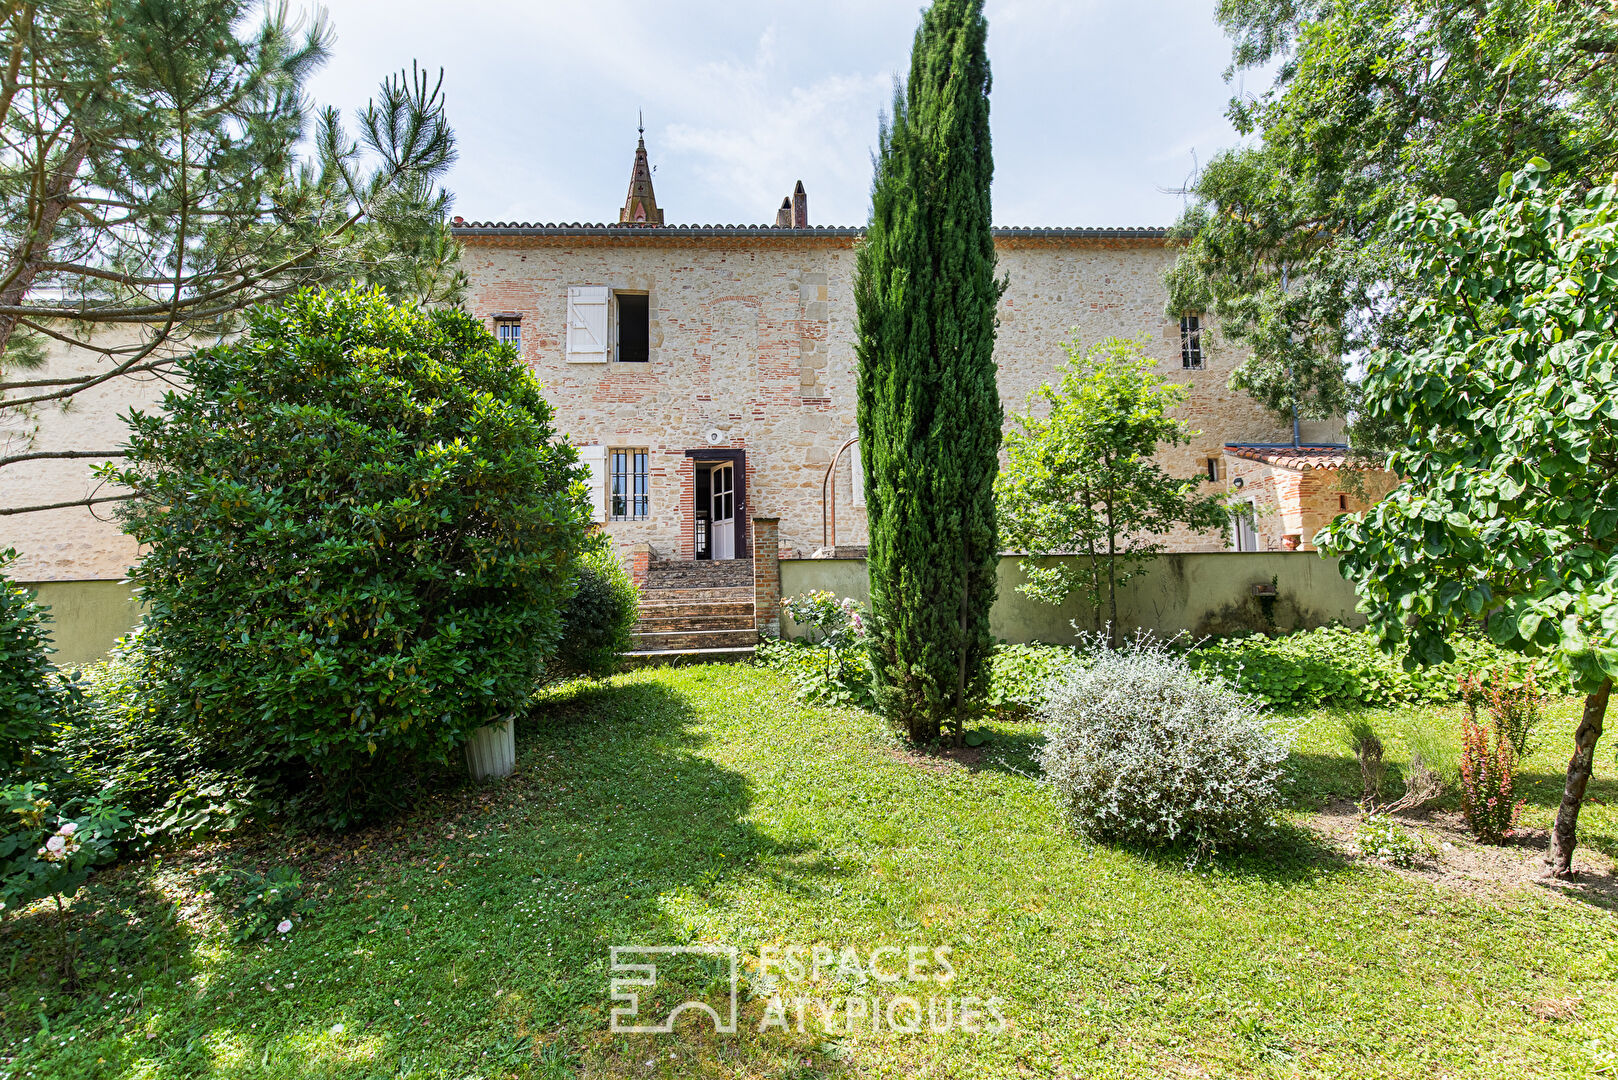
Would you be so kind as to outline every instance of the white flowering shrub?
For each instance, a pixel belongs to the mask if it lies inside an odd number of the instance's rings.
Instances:
[[[1039,760],[1065,814],[1075,830],[1095,838],[1156,845],[1187,841],[1204,850],[1248,837],[1269,820],[1278,802],[1277,782],[1288,747],[1261,719],[1255,701],[1216,679],[1194,673],[1183,658],[1160,644],[1142,638],[1117,649],[1097,648],[1092,666],[1072,669],[1053,682],[1041,712],[1046,738]]]
[[[1423,857],[1430,857],[1435,854],[1429,841],[1414,836],[1385,813],[1370,813],[1363,818],[1355,836],[1361,854],[1386,864],[1408,868],[1415,867]]]

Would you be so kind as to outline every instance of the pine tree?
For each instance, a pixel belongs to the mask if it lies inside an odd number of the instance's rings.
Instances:
[[[361,281],[383,287],[397,300],[457,302],[465,284],[445,217],[448,196],[437,185],[456,157],[439,80],[418,69],[391,76],[358,115],[358,132],[350,135],[333,109],[317,109],[306,89],[330,50],[331,30],[321,14],[302,24],[283,6],[252,0],[44,0],[0,9],[0,151],[0,430],[0,484],[8,467],[37,468],[41,458],[117,457],[117,448],[36,451],[19,431],[33,410],[60,406],[116,377],[162,378],[179,355],[239,328],[243,310],[314,285]],[[30,378],[52,340],[102,358],[97,369],[56,378]],[[40,508],[0,508],[1,516]]]
[[[987,616],[995,594],[998,547],[993,498],[1002,420],[993,356],[996,305],[1005,285],[995,278],[990,196],[989,68],[981,0],[935,0],[916,32],[908,81],[895,89],[892,115],[882,126],[873,184],[871,221],[858,257],[856,286],[859,374],[858,417],[870,522],[869,564],[874,628],[871,640],[878,695],[887,716],[913,740],[936,739],[952,717],[958,740],[967,704],[981,687],[992,643]]]

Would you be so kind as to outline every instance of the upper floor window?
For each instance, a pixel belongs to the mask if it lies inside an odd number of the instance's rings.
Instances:
[[[521,337],[521,324],[520,317],[503,313],[494,317],[495,329],[497,340],[504,345],[509,345],[520,352],[522,344]]]
[[[616,343],[616,359],[621,362],[647,362],[649,358],[649,296],[644,293],[619,292],[614,294],[617,312]]]
[[[1182,362],[1182,368],[1189,370],[1202,370],[1204,365],[1201,338],[1200,316],[1195,315],[1183,315],[1180,320],[1180,327]]]
[[[649,517],[649,483],[648,452],[644,449],[615,449],[610,450],[610,517],[615,520],[639,520]]]

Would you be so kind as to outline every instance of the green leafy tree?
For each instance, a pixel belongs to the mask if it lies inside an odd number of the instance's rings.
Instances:
[[[1169,415],[1187,399],[1188,389],[1161,377],[1139,343],[1113,338],[1086,349],[1076,341],[1064,345],[1069,357],[1061,366],[1059,385],[1044,384],[1030,396],[1030,412],[1016,416],[1007,441],[1008,462],[996,485],[1002,536],[1010,547],[1030,554],[1021,563],[1027,580],[1021,590],[1047,603],[1060,604],[1076,590],[1091,604],[1097,631],[1105,609],[1112,641],[1116,644],[1119,626],[1116,589],[1142,571],[1143,564],[1164,549],[1163,533],[1182,523],[1196,529],[1216,529],[1227,523],[1219,497],[1197,495],[1202,478],[1174,479],[1155,460],[1161,447],[1187,445],[1193,434],[1188,424]],[[1087,556],[1047,564],[1041,557],[1070,554]]]
[[[541,388],[514,353],[464,312],[390,306],[379,290],[307,291],[253,315],[242,339],[180,360],[177,370],[190,389],[166,395],[161,415],[134,414],[127,467],[103,471],[138,494],[124,509],[125,527],[147,550],[131,574],[148,608],[141,647],[156,651],[172,697],[204,737],[310,814],[339,827],[409,795],[409,779],[425,766],[442,762],[477,728],[524,706],[558,640],[589,523],[583,477],[574,448],[558,438]]]
[[[1428,284],[1402,249],[1390,219],[1403,206],[1429,196],[1453,198],[1463,213],[1485,209],[1495,196],[1494,179],[1539,155],[1562,182],[1588,188],[1618,166],[1618,10],[1608,3],[1540,0],[1220,0],[1216,16],[1235,43],[1232,72],[1274,69],[1274,84],[1260,95],[1234,98],[1229,114],[1246,143],[1214,156],[1190,184],[1191,204],[1177,228],[1185,244],[1168,278],[1171,314],[1211,309],[1225,338],[1250,350],[1231,382],[1282,416],[1324,417],[1353,410],[1355,394],[1344,358],[1373,348],[1415,349],[1423,329],[1409,321],[1414,299],[1426,295]],[[1355,441],[1397,445],[1397,435],[1359,422]]]
[[[1550,845],[1551,871],[1570,876],[1577,823],[1618,662],[1618,321],[1618,186],[1597,187],[1584,198],[1554,194],[1548,180],[1555,166],[1540,161],[1501,181],[1497,201],[1484,212],[1467,216],[1450,200],[1424,202],[1397,221],[1411,237],[1411,257],[1431,279],[1431,295],[1412,312],[1412,322],[1432,344],[1412,350],[1374,353],[1366,377],[1366,407],[1373,416],[1409,432],[1407,443],[1389,456],[1403,483],[1363,516],[1340,518],[1320,535],[1362,595],[1362,606],[1388,648],[1407,644],[1410,663],[1439,663],[1455,655],[1450,639],[1460,628],[1481,623],[1495,642],[1522,654],[1548,656],[1587,696]]]
[[[0,167],[0,418],[16,422],[32,410],[59,405],[118,376],[161,376],[178,354],[238,328],[242,310],[313,284],[341,284],[353,279],[382,286],[397,298],[426,302],[457,300],[465,286],[445,220],[447,197],[436,185],[456,156],[439,84],[418,70],[384,80],[378,97],[360,111],[357,139],[347,133],[334,109],[316,110],[306,94],[309,79],[327,57],[331,33],[321,16],[301,28],[280,5],[265,8],[253,0],[43,0],[0,7]],[[51,342],[70,344],[103,358],[88,374],[25,377]],[[118,446],[68,452],[36,447],[25,437],[0,446],[0,471],[48,458],[116,457]]]
[[[882,127],[873,183],[871,223],[859,252],[856,279],[859,431],[868,497],[873,662],[882,710],[914,740],[936,739],[951,716],[959,739],[967,704],[982,687],[993,643],[987,616],[995,594],[998,547],[993,498],[1002,417],[993,358],[995,311],[1004,284],[996,280],[990,208],[989,68],[981,0],[938,0],[926,11],[915,38],[908,80],[895,91],[891,117]]]

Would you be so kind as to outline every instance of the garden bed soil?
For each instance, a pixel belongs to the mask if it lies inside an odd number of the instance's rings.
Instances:
[[[1504,845],[1479,843],[1468,831],[1462,813],[1449,810],[1422,810],[1394,816],[1398,823],[1428,840],[1437,854],[1423,858],[1415,868],[1387,867],[1397,873],[1439,882],[1473,893],[1496,893],[1532,887],[1549,890],[1618,910],[1618,869],[1611,858],[1589,846],[1581,844],[1574,853],[1575,881],[1561,881],[1546,876],[1549,835],[1546,829],[1532,828],[1517,829]],[[1313,829],[1324,836],[1334,847],[1359,861],[1378,861],[1361,854],[1355,839],[1361,818],[1357,804],[1339,799],[1307,819]]]

